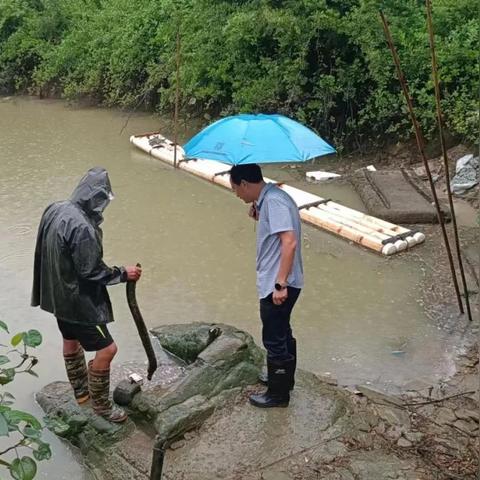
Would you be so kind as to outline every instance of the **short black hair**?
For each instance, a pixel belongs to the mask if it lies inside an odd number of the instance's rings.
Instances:
[[[236,185],[240,185],[241,181],[243,180],[250,183],[259,183],[263,181],[263,177],[261,169],[258,164],[242,164],[233,166],[230,172],[230,177],[232,182]]]

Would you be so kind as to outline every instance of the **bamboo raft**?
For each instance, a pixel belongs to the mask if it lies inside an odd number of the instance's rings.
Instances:
[[[413,231],[344,206],[324,198],[284,184],[278,185],[291,196],[298,206],[302,220],[317,227],[324,229],[387,256],[400,252],[424,242],[426,236],[418,231]],[[184,152],[181,146],[177,145],[177,167],[181,169],[231,190],[228,166],[219,162],[211,160],[199,160],[185,158]],[[150,155],[169,164],[174,165],[174,143],[157,132],[151,132],[130,136],[130,142]],[[279,183],[273,180],[265,178],[267,182]]]

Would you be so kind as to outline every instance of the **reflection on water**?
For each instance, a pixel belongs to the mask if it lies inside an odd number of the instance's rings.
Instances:
[[[90,167],[98,165],[108,168],[116,198],[106,210],[104,228],[105,257],[108,263],[122,264],[143,263],[144,274],[137,288],[137,296],[145,320],[149,326],[175,322],[223,322],[236,325],[261,339],[255,288],[254,248],[254,226],[246,214],[246,206],[229,192],[180,171],[175,171],[130,146],[128,139],[130,134],[157,129],[168,135],[168,127],[157,118],[143,114],[134,115],[120,136],[126,115],[120,112],[93,108],[74,109],[61,102],[15,98],[0,101],[0,255],[3,282],[0,291],[1,319],[9,323],[12,331],[37,327],[44,334],[44,344],[38,349],[40,377],[14,385],[22,407],[41,413],[33,403],[33,394],[46,382],[66,378],[61,360],[61,340],[51,316],[29,306],[33,249],[36,229],[43,210],[50,202],[68,197],[82,175]],[[320,373],[331,372],[343,383],[368,382],[382,386],[403,386],[414,380],[432,381],[451,372],[451,338],[430,323],[418,303],[417,286],[422,274],[408,254],[385,258],[322,231],[304,225],[303,233],[306,286],[294,312],[294,329],[298,339],[300,367]],[[110,288],[117,322],[110,329],[119,346],[118,361],[144,361],[144,354],[126,303],[124,286]],[[295,185],[360,209],[357,197],[348,186],[314,185],[295,177]],[[81,470],[73,471],[69,454],[55,441],[55,461],[41,466],[44,477],[54,480],[62,478],[62,465],[69,465],[70,478],[84,478]],[[279,179],[289,179],[289,170],[276,168],[266,169],[266,174]]]

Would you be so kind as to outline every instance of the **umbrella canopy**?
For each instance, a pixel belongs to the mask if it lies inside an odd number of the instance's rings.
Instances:
[[[186,157],[214,160],[233,165],[258,163],[303,162],[318,156],[335,153],[335,149],[327,143],[314,132],[300,123],[281,115],[249,114],[242,114],[218,120],[194,136],[184,147]]]

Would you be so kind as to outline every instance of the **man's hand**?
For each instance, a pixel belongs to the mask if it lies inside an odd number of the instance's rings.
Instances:
[[[288,289],[286,288],[281,289],[283,290],[274,290],[272,296],[272,300],[275,305],[280,305],[284,303],[288,297]]]
[[[126,266],[125,269],[127,273],[127,281],[137,281],[141,278],[142,271],[141,267],[135,266]]]
[[[258,211],[256,207],[256,203],[254,201],[251,206],[248,213],[249,217],[255,220],[258,220]]]

